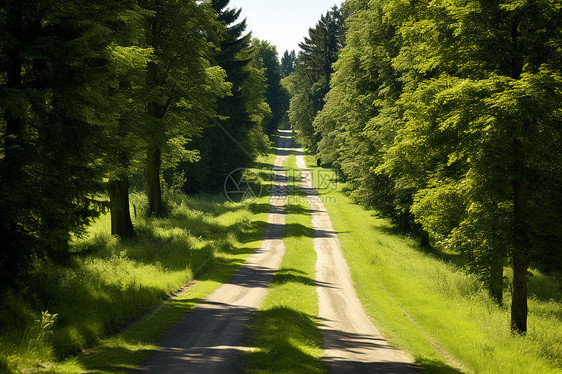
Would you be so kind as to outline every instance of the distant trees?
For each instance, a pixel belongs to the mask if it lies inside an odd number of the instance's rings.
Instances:
[[[283,78],[288,76],[295,70],[296,58],[296,54],[294,50],[290,51],[286,50],[283,55],[281,59],[281,73]]]
[[[256,59],[262,63],[266,80],[266,86],[265,99],[271,110],[271,116],[264,120],[263,126],[267,134],[274,134],[281,123],[286,117],[290,99],[287,89],[281,85],[282,73],[282,69],[277,52],[276,47],[265,41],[261,41],[253,38],[252,43]]]
[[[110,208],[112,233],[123,238],[135,235],[129,209],[128,193],[130,176],[144,175],[149,205],[147,214],[158,217],[164,214],[161,187],[162,168],[174,168],[178,163],[202,160],[200,183],[216,184],[231,167],[248,165],[252,157],[269,146],[262,126],[271,113],[266,101],[266,71],[271,70],[272,89],[280,76],[280,66],[274,64],[271,46],[263,44],[263,57],[259,58],[250,45],[250,36],[243,36],[245,22],[235,24],[240,12],[224,9],[229,1],[203,2],[193,0],[173,1],[101,1],[86,3],[76,1],[10,0],[0,5],[0,190],[0,288],[16,283],[37,258],[65,261],[69,256],[69,241],[72,235],[83,233],[86,225],[106,207]],[[242,147],[226,137],[216,123],[229,130]],[[204,134],[195,147],[190,140]],[[110,201],[105,203],[102,193],[107,193]],[[283,115],[280,107],[276,116]]]
[[[299,139],[303,145],[315,153],[319,139],[313,127],[314,118],[324,105],[324,97],[329,90],[330,78],[333,71],[332,66],[337,59],[339,51],[343,44],[344,28],[344,18],[339,7],[334,7],[321,17],[321,18],[314,28],[310,28],[308,34],[304,41],[299,45],[302,50],[299,54],[296,61],[295,70],[287,79],[287,83],[291,96],[291,100],[289,112],[289,117]]]
[[[556,187],[562,179],[561,108],[560,104],[562,55],[557,47],[562,23],[562,11],[551,2],[517,2],[507,5],[499,1],[458,0],[451,2],[415,2],[406,7],[400,1],[347,1],[344,7],[348,13],[346,43],[336,64],[325,106],[317,115],[312,130],[320,134],[319,150],[322,160],[338,166],[353,188],[355,197],[397,220],[404,227],[427,233],[441,245],[464,252],[474,268],[486,276],[492,297],[501,302],[503,295],[503,267],[510,262],[513,269],[511,324],[513,331],[526,332],[527,272],[530,264],[548,270],[561,269],[562,257],[554,248],[561,240],[562,216],[558,208],[562,195]]]

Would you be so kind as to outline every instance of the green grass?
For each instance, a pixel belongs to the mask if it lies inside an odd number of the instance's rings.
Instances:
[[[286,247],[286,252],[279,270],[277,271],[269,288],[267,296],[251,323],[252,335],[248,343],[255,349],[245,356],[245,371],[251,373],[320,373],[325,371],[325,367],[321,360],[322,354],[322,339],[317,322],[318,308],[315,287],[315,273],[316,253],[313,247],[311,218],[306,198],[299,192],[300,184],[297,173],[291,172],[289,181],[292,191],[288,200],[284,243]],[[295,157],[291,156],[286,166],[295,170]]]
[[[131,240],[119,240],[109,234],[109,216],[103,216],[89,227],[88,235],[82,239],[76,239],[72,245],[73,256],[70,264],[66,266],[38,262],[24,293],[9,295],[3,300],[0,311],[2,318],[0,326],[0,371],[11,371],[67,373],[90,372],[102,373],[122,370],[143,362],[154,349],[154,345],[173,324],[216,288],[235,274],[250,253],[260,247],[267,224],[267,195],[254,202],[235,204],[227,201],[221,196],[206,195],[191,197],[177,195],[171,204],[171,213],[166,219],[151,219],[137,218],[134,222],[138,237]],[[42,320],[49,322],[47,317],[56,315],[54,326],[39,323],[42,311],[49,311]],[[272,165],[275,155],[260,158],[261,165]],[[141,195],[135,195],[132,200],[139,206],[143,204]],[[194,278],[196,283],[183,287]],[[265,178],[268,171],[259,171]],[[176,290],[175,296],[168,298]]]
[[[414,356],[417,363],[428,372],[449,373],[464,371],[483,373],[562,373],[562,311],[560,283],[535,271],[530,283],[531,292],[528,335],[524,337],[511,335],[509,325],[510,293],[506,292],[505,306],[499,307],[490,299],[480,279],[450,262],[446,262],[429,253],[422,251],[414,240],[398,235],[388,220],[377,218],[376,213],[356,205],[342,192],[340,184],[338,189],[319,189],[337,232],[359,296],[368,313],[391,342]],[[308,157],[308,166],[316,171],[315,163]]]

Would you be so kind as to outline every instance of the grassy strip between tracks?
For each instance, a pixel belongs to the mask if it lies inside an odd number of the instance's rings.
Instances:
[[[369,315],[392,343],[410,353],[425,371],[435,373],[473,372],[482,373],[560,373],[562,362],[562,293],[559,281],[534,271],[529,284],[529,331],[526,337],[510,335],[509,313],[510,297],[509,286],[510,271],[506,269],[505,306],[497,306],[489,297],[481,281],[473,274],[458,266],[453,253],[429,252],[421,250],[415,241],[398,233],[389,221],[377,217],[376,213],[356,205],[343,193],[341,184],[328,182],[336,179],[335,174],[326,169],[317,168],[313,159],[308,156],[307,163],[312,172],[316,187],[328,210],[341,243],[344,254],[349,265],[358,295]]]
[[[255,348],[245,356],[245,371],[251,373],[318,373],[325,372],[325,367],[321,360],[322,354],[322,339],[316,319],[318,312],[317,295],[315,289],[315,273],[316,253],[313,247],[312,239],[314,234],[308,205],[300,187],[300,174],[297,169],[295,156],[291,154],[286,165],[289,178],[289,191],[284,239],[286,250],[280,269],[276,272],[266,298],[251,323],[251,336],[247,344]]]
[[[40,263],[31,282],[33,299],[20,295],[11,295],[9,300],[4,300],[2,314],[18,323],[26,323],[22,315],[30,321],[19,333],[15,330],[0,337],[1,360],[0,372],[95,373],[122,372],[141,363],[154,351],[155,345],[171,326],[220,285],[231,278],[244,262],[248,255],[260,247],[267,227],[268,196],[264,196],[252,203],[230,203],[222,196],[201,196],[189,197],[176,195],[173,202],[170,217],[163,219],[136,218],[137,238],[130,240],[122,241],[108,235],[109,217],[104,216],[90,227],[88,236],[73,243],[75,254],[72,265],[65,267]],[[267,185],[271,180],[270,174],[275,157],[273,151],[269,156],[260,158],[256,171]],[[134,322],[129,320],[148,308],[148,312]],[[163,301],[167,294],[179,289],[173,296]],[[40,310],[49,310],[47,314],[41,315]]]

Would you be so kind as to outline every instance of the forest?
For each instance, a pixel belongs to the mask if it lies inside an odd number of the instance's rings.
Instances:
[[[297,140],[319,165],[335,171],[352,201],[391,221],[401,235],[416,238],[422,251],[460,257],[463,269],[479,278],[495,305],[509,307],[511,335],[524,338],[528,330],[529,283],[536,271],[562,283],[562,3],[555,0],[347,0],[327,11],[299,45],[300,51],[278,51],[270,42],[253,38],[239,9],[229,7],[229,0],[59,0],[5,0],[0,8],[0,348],[9,350],[14,338],[26,353],[33,339],[42,344],[50,339],[42,331],[51,331],[60,302],[52,293],[72,270],[88,262],[99,244],[78,245],[95,227],[108,226],[107,242],[116,247],[111,261],[121,261],[121,246],[176,242],[147,236],[151,226],[188,217],[194,233],[204,223],[225,213],[228,205],[212,206],[212,197],[222,193],[225,177],[234,170],[254,167],[269,154],[278,129],[291,125]],[[125,314],[90,330],[65,330],[50,341],[45,357],[63,358],[80,351],[122,327],[128,318],[137,315],[186,281],[184,274],[164,285]],[[216,227],[184,240],[203,251],[196,255],[198,267],[206,257],[205,235],[220,235],[213,247],[233,246],[240,240]],[[235,209],[229,225],[246,234],[250,216],[262,213],[247,207]],[[14,367],[31,363],[0,351],[0,371],[19,373]],[[198,207],[187,213],[179,202],[189,201]],[[35,320],[41,327],[38,333],[29,331]]]
[[[111,233],[122,238],[134,236],[128,197],[130,187],[145,190],[148,199],[147,216],[161,217],[166,214],[162,193],[162,176],[181,175],[183,190],[187,192],[213,191],[223,184],[225,173],[253,163],[256,156],[269,150],[268,134],[274,133],[288,106],[288,93],[280,85],[281,69],[274,46],[245,34],[246,22],[239,19],[240,10],[228,9],[226,0],[200,4],[194,1],[168,2],[84,1],[8,1],[1,9],[2,40],[1,89],[1,235],[3,243],[0,259],[2,287],[17,286],[37,258],[63,262],[69,258],[69,242],[74,235],[80,235],[91,220],[106,210],[111,211]]]

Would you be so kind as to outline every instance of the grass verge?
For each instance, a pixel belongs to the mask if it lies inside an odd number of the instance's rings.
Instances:
[[[377,218],[376,213],[356,205],[339,188],[320,188],[326,185],[327,169],[318,174],[313,158],[307,158],[307,164],[315,176],[322,175],[322,186],[318,177],[315,183],[329,213],[339,237],[345,257],[350,267],[356,290],[369,315],[392,343],[410,353],[425,371],[433,373],[452,373],[464,371],[482,373],[560,373],[562,362],[562,294],[559,283],[551,278],[535,273],[530,282],[531,297],[529,301],[529,331],[526,337],[510,335],[509,314],[510,295],[507,291],[505,306],[497,306],[489,297],[481,281],[474,275],[450,262],[445,262],[431,254],[420,250],[416,242],[398,234],[388,220]]]
[[[170,327],[217,287],[232,277],[250,254],[261,245],[267,224],[267,195],[252,203],[233,204],[220,196],[205,196],[189,197],[177,195],[172,204],[170,216],[165,219],[135,219],[137,238],[130,240],[119,240],[109,234],[109,216],[104,216],[90,227],[88,236],[72,243],[73,257],[71,263],[64,266],[47,263],[38,263],[29,282],[29,288],[22,293],[7,295],[0,306],[1,319],[0,326],[0,372],[99,373],[123,371],[145,360],[154,349],[154,345]],[[259,167],[273,164],[274,153],[260,159]],[[270,180],[265,169],[260,171],[265,182]]]
[[[315,274],[316,254],[312,242],[313,232],[308,204],[300,189],[299,175],[294,156],[290,156],[288,161],[289,189],[290,193],[288,199],[284,242],[286,246],[286,252],[279,270],[276,273],[268,290],[268,294],[252,321],[250,327],[252,334],[249,343],[255,349],[245,355],[246,365],[244,369],[249,373],[325,373],[325,367],[321,360],[322,354],[322,337],[317,325],[318,306],[315,285]]]

